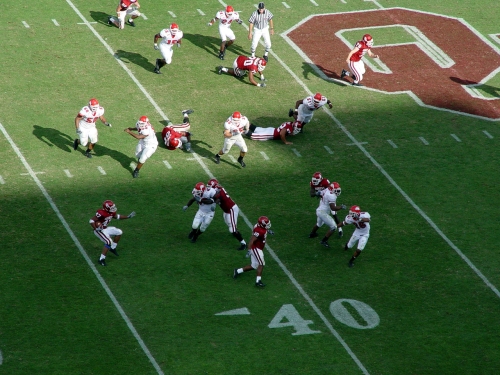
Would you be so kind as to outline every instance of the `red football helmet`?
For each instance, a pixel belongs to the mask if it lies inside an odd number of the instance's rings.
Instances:
[[[341,189],[340,185],[336,182],[333,182],[329,185],[328,189],[338,196],[341,194]]]
[[[349,211],[349,215],[350,215],[354,218],[359,219],[359,218],[361,211],[359,206],[352,206]]]
[[[259,59],[257,60],[258,70],[260,72],[262,72],[265,68],[267,64],[267,62],[263,59]]]
[[[141,116],[137,123],[136,122],[136,127],[138,130],[142,130],[147,128],[149,124],[149,120],[147,116]]]
[[[217,179],[213,178],[209,180],[207,184],[207,189],[209,190],[213,188],[217,188],[219,187],[219,183]]]
[[[321,102],[322,98],[322,94],[318,92],[318,94],[317,92],[314,96],[314,102],[317,103]]]
[[[179,28],[177,24],[176,23],[172,23],[170,26],[170,32],[172,36],[175,36],[176,34],[179,30]]]
[[[369,34],[365,34],[363,37],[363,41],[365,42],[368,47],[372,47],[374,42],[373,43],[373,39],[371,35]]]
[[[234,12],[234,8],[232,6],[228,5],[226,8],[226,15],[230,16]]]
[[[99,103],[96,98],[92,98],[92,100],[91,98],[88,105],[89,107],[92,111],[95,111],[99,109]]]
[[[108,212],[113,213],[117,211],[117,209],[113,201],[109,200],[105,200],[102,206],[104,210]]]
[[[235,125],[238,126],[240,122],[241,118],[241,113],[239,112],[234,112],[232,115],[232,120]]]
[[[258,225],[266,229],[270,229],[271,227],[271,223],[267,216],[260,216],[258,220]]]
[[[195,186],[193,190],[192,191],[193,196],[199,197],[201,198],[206,188],[204,183],[202,182],[198,182]]]
[[[314,184],[312,185],[317,185],[321,182],[323,178],[321,172],[318,172],[314,173],[312,178],[311,181]]]
[[[179,138],[170,138],[169,141],[169,145],[172,147],[176,148],[180,148],[182,145],[182,143]]]

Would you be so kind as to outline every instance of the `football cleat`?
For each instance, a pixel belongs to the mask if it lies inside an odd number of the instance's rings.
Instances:
[[[79,140],[77,139],[75,139],[73,145],[74,150],[76,151],[78,148]]]
[[[344,250],[347,251],[348,249],[348,244],[346,243],[344,247]]]
[[[352,86],[363,87],[364,87],[364,85],[360,83],[356,83],[354,82],[353,81]]]
[[[218,66],[217,69],[218,74],[221,75],[223,71],[222,72],[223,67],[222,66]]]
[[[264,55],[263,58],[266,62],[267,64],[268,60],[268,55]]]
[[[340,76],[341,80],[342,79],[346,76],[348,76],[348,72],[344,69],[343,68]]]
[[[186,109],[181,111],[184,116],[187,115],[194,113],[194,110],[192,109]]]
[[[351,269],[354,265],[355,264],[351,261],[349,261],[348,265]]]
[[[185,149],[188,153],[189,152],[191,151],[191,143],[189,142],[188,141],[185,145]]]
[[[243,157],[240,156],[237,160],[238,162],[243,168],[247,166],[246,165],[243,160]]]
[[[309,234],[309,238],[313,238],[318,237],[318,234],[316,232],[312,232]]]
[[[219,52],[219,56],[218,54],[219,59],[224,60],[224,54],[225,56],[224,52]]]
[[[101,266],[107,266],[105,259],[99,259],[98,262]]]
[[[338,237],[341,238],[343,237],[343,232],[344,231],[340,230],[338,232]]]
[[[107,22],[108,25],[111,25],[112,23],[112,16],[109,16]]]
[[[197,239],[196,235],[195,237],[194,235],[191,239],[191,243],[196,243]]]
[[[158,74],[162,74],[160,70],[155,68],[154,71],[154,73]]]
[[[135,27],[135,24],[133,20],[131,19],[130,18],[127,22],[130,26]]]
[[[138,178],[139,174],[139,170],[134,170],[133,174],[133,178]]]
[[[288,115],[289,117],[293,117],[294,111],[293,109],[289,109]]]
[[[234,269],[233,272],[233,279],[236,279],[237,278],[239,274],[238,275],[237,269]]]
[[[238,248],[236,249],[240,251],[242,250],[246,250],[247,248],[247,244],[240,244],[242,245]]]
[[[218,154],[216,154],[214,158],[214,160],[216,164],[220,164],[220,155]]]
[[[324,240],[320,241],[320,245],[321,244],[326,247],[329,247],[329,245],[327,241],[322,241]]]
[[[110,248],[109,251],[111,251],[115,256],[119,256],[119,255],[116,250],[117,249]]]
[[[265,283],[264,285],[260,279],[259,281],[255,283],[255,286],[261,288],[265,287]]]
[[[92,155],[90,150],[88,150],[85,152],[85,156],[88,158],[92,158]]]

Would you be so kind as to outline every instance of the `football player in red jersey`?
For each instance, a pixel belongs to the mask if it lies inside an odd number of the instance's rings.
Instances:
[[[192,109],[182,110],[183,118],[183,124],[174,125],[167,119],[167,124],[162,131],[162,139],[165,145],[168,150],[172,150],[185,148],[187,152],[191,152],[191,139],[189,114],[195,112]]]
[[[108,23],[109,25],[113,24],[120,29],[124,29],[126,15],[131,16],[127,22],[130,26],[135,27],[135,24],[133,20],[140,16],[142,14],[137,10],[141,7],[138,0],[120,0],[118,5],[116,9],[117,17],[112,16],[108,17]]]
[[[330,186],[330,183],[328,179],[322,177],[321,172],[315,172],[312,177],[310,184],[310,197],[316,197],[321,198],[321,191]],[[336,211],[330,211],[337,226],[340,222],[339,220]],[[343,230],[340,228],[338,228],[338,235],[340,239],[343,235]],[[335,191],[338,197],[341,193],[340,186]]]
[[[258,87],[264,87],[267,85],[264,83],[265,79],[263,73],[262,73],[268,63],[264,59],[257,57],[252,57],[240,56],[235,59],[232,68],[228,68],[221,66],[217,68],[219,76],[224,72],[239,78],[244,76],[248,70],[250,83]],[[255,81],[254,76],[258,72],[262,83],[258,83]]]
[[[252,235],[249,243],[251,262],[252,263],[241,268],[237,268],[233,270],[233,278],[236,279],[241,273],[253,270],[257,273],[255,286],[261,288],[265,287],[261,279],[263,269],[265,265],[264,255],[263,251],[268,233],[272,235],[275,233],[271,229],[271,223],[267,216],[260,216],[257,223],[254,226]]]
[[[207,185],[207,189],[216,189],[217,192],[214,197],[215,203],[220,205],[223,212],[223,217],[225,222],[228,227],[230,233],[240,242],[240,247],[236,250],[245,250],[247,246],[246,242],[237,228],[237,222],[239,213],[239,209],[238,205],[234,202],[227,192],[219,183],[216,179],[209,180]]]
[[[244,134],[252,140],[266,141],[267,140],[282,140],[283,144],[290,145],[294,143],[287,141],[286,137],[289,135],[295,135],[299,133],[302,126],[302,122],[283,122],[278,128],[268,127],[267,128],[257,127],[255,125],[251,124],[249,128],[249,131]]]
[[[98,263],[103,266],[106,266],[105,258],[108,251],[109,250],[117,256],[118,256],[116,249],[118,243],[123,233],[120,229],[109,225],[109,224],[113,218],[119,220],[129,219],[135,216],[135,211],[126,216],[118,214],[116,206],[111,200],[107,200],[102,204],[102,209],[98,209],[95,215],[91,218],[89,222],[94,231],[94,234],[104,243],[104,247],[99,259]]]
[[[363,56],[367,53],[370,57],[375,58],[379,58],[379,55],[373,53],[371,50],[374,42],[372,36],[369,34],[365,34],[361,40],[357,42],[355,46],[350,52],[346,60],[347,63],[350,69],[350,72],[343,69],[341,73],[341,80],[346,76],[352,76],[353,80],[352,85],[355,86],[365,86],[359,82],[363,79],[363,76],[366,71],[364,63],[362,60]]]

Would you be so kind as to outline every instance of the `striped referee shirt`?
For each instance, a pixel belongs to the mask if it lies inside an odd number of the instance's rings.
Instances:
[[[257,9],[251,15],[248,22],[253,24],[255,28],[259,29],[263,29],[268,26],[269,21],[273,18],[273,14],[267,9],[264,9],[264,12],[260,13]]]

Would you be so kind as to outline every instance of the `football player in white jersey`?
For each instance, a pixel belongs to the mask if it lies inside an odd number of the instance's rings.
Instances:
[[[320,202],[318,207],[316,210],[317,222],[309,235],[309,238],[314,238],[318,236],[317,231],[324,223],[330,228],[320,243],[326,247],[329,247],[328,240],[331,235],[335,232],[337,226],[331,214],[332,211],[336,211],[347,208],[344,204],[338,206],[335,204],[340,190],[340,185],[336,182],[332,182],[328,187],[320,192]]]
[[[234,112],[226,121],[224,124],[224,143],[222,148],[214,157],[216,164],[220,164],[220,157],[230,151],[231,147],[235,144],[240,148],[240,155],[237,162],[244,168],[246,165],[243,160],[243,159],[248,150],[246,143],[242,136],[244,134],[248,132],[250,125],[248,118],[239,112]]]
[[[314,95],[309,96],[303,99],[298,100],[295,105],[295,109],[289,109],[289,117],[293,117],[294,119],[303,123],[303,127],[306,123],[310,122],[313,116],[313,112],[326,104],[327,104],[331,110],[332,106],[332,102],[320,93],[319,92]],[[302,127],[301,133],[303,131]]]
[[[161,74],[160,70],[164,65],[171,64],[172,61],[173,49],[174,44],[180,47],[183,34],[176,23],[172,23],[168,29],[164,29],[162,30],[154,36],[154,50],[160,50],[163,59],[156,59],[156,63],[154,72],[157,74]],[[159,38],[163,38],[158,46],[158,42],[157,44]]]
[[[353,224],[356,228],[348,243],[346,244],[344,248],[346,251],[350,248],[354,247],[357,241],[357,249],[351,258],[349,262],[349,267],[353,267],[355,259],[359,256],[365,247],[369,238],[370,232],[370,224],[371,218],[369,213],[361,211],[360,206],[352,206],[349,211],[349,215],[346,216],[345,220],[337,225],[340,227],[350,224]]]
[[[239,17],[239,13],[235,12],[232,6],[228,5],[225,10],[218,11],[214,18],[208,23],[208,26],[212,26],[216,21],[219,21],[219,33],[222,40],[219,53],[219,58],[224,61],[225,52],[228,47],[233,44],[235,39],[235,35],[230,26],[233,21],[239,24],[243,24]]]
[[[188,236],[192,243],[195,243],[200,235],[205,231],[213,220],[216,207],[214,197],[217,193],[217,189],[208,189],[206,185],[202,182],[198,182],[192,191],[193,196],[183,208],[184,212],[196,201],[199,207],[192,224],[192,230]]]
[[[76,152],[80,143],[84,147],[88,145],[85,155],[90,159],[92,156],[91,152],[98,140],[98,132],[95,124],[98,119],[107,126],[111,127],[111,124],[107,122],[103,115],[104,115],[104,109],[100,106],[98,101],[94,98],[91,98],[88,105],[82,108],[75,118],[75,124],[76,132],[79,138],[75,139],[73,143],[73,147]]]
[[[156,150],[158,146],[158,141],[154,129],[150,123],[147,116],[142,116],[137,122],[135,127],[130,127],[123,130],[138,140],[139,140],[135,151],[135,155],[138,159],[137,165],[133,173],[133,178],[137,178],[139,176],[139,172],[145,162],[153,155]],[[139,132],[135,135],[134,131]]]

